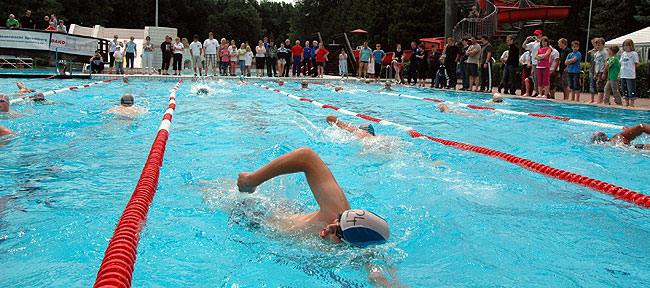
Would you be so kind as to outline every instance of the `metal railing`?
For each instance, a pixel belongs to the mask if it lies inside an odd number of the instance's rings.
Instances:
[[[495,35],[498,29],[497,24],[497,10],[492,1],[487,1],[487,8],[485,12],[486,16],[482,17],[474,18],[465,18],[458,22],[455,26],[453,30],[453,35],[456,40],[460,40],[465,37],[484,35],[487,35],[490,39]]]

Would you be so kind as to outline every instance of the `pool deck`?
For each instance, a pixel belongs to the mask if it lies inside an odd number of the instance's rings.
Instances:
[[[587,102],[590,100],[590,94],[586,93],[581,93],[580,102],[573,102],[562,100],[563,96],[562,92],[556,92],[555,99],[549,99],[538,97],[537,98],[502,94],[504,97],[540,101],[547,101],[575,105],[584,105],[618,109],[642,111],[650,111],[650,99],[646,98],[638,98],[635,102],[635,107],[627,107],[615,105],[591,104]],[[93,74],[91,79],[98,80],[103,80],[126,77],[135,80],[191,80],[195,77],[192,75],[183,75],[179,76],[171,75],[144,75],[140,74],[130,75],[104,74]],[[306,80],[311,82],[326,81],[340,81],[342,77],[326,75],[322,78],[306,77],[285,77],[281,78],[273,77],[246,77],[246,79],[255,80],[273,80],[277,79],[290,80]],[[72,76],[58,76],[55,78],[68,78],[89,79],[89,74],[79,74]],[[216,76],[217,79],[239,79],[239,76]],[[363,81],[353,77],[342,79],[346,82],[359,82]],[[31,78],[44,78],[51,75],[27,75]],[[213,79],[213,76],[203,76],[202,79]],[[457,92],[471,93],[468,91],[454,90]],[[12,74],[13,77],[19,76],[22,77],[27,76]],[[496,92],[497,88],[493,88],[492,93]],[[429,89],[439,90],[439,89],[425,87]],[[10,77],[8,74],[6,77]]]

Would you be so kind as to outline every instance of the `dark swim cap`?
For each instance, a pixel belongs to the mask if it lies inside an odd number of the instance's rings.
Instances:
[[[594,143],[598,144],[599,143],[603,143],[608,141],[608,137],[607,134],[601,131],[597,131],[593,133],[592,134],[590,137],[591,142]]]
[[[134,105],[134,97],[130,94],[124,94],[121,99],[121,105],[128,107]]]
[[[9,97],[5,94],[4,93],[0,93],[0,102],[3,102],[10,103]]]
[[[384,219],[369,211],[360,209],[351,209],[343,212],[340,217],[339,220],[343,236],[342,240],[349,244],[362,247],[365,247],[369,245],[382,244],[386,242],[390,236],[389,225]]]
[[[374,126],[373,128],[372,124],[366,123],[359,125],[359,129],[360,129],[367,132],[372,135],[375,136]]]
[[[33,94],[33,101],[40,102],[38,101],[43,101],[45,100],[44,95],[44,94],[40,92]]]

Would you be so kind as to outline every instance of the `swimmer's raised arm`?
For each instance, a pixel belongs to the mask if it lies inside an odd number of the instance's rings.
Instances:
[[[305,173],[306,179],[316,201],[320,207],[319,216],[326,221],[330,221],[338,216],[338,214],[350,208],[349,202],[329,169],[316,153],[308,147],[303,147],[288,153],[277,158],[256,171],[251,173],[245,172],[239,173],[237,184],[240,192],[254,192],[256,187],[268,180],[280,175],[296,173],[301,172]]]
[[[0,124],[0,136],[3,136],[13,134],[13,131],[8,128],[4,126],[1,126]]]
[[[343,121],[337,119],[337,117],[333,115],[329,115],[326,119],[328,123],[333,123],[339,127],[343,129],[352,133],[353,133],[357,132],[358,128]]]
[[[625,129],[625,130],[613,136],[609,141],[612,142],[622,142],[626,144],[633,140],[637,137],[644,133],[650,134],[650,124],[643,123],[633,127]],[[647,148],[642,148],[645,149]]]

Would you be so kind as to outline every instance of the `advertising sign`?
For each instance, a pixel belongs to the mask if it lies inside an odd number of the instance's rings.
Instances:
[[[0,29],[0,48],[17,49],[47,50],[50,48],[50,33],[47,33],[35,31],[18,30],[10,29]]]

